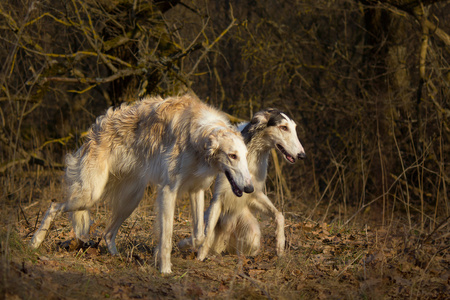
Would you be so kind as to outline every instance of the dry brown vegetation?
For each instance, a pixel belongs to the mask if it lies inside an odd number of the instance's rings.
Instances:
[[[2,298],[209,298],[423,298],[444,299],[450,297],[449,172],[450,146],[450,7],[448,1],[383,0],[280,1],[74,0],[7,0],[0,2],[0,182],[1,225],[0,230],[0,292]],[[90,243],[81,245],[74,242],[67,216],[58,217],[43,246],[38,251],[30,251],[26,245],[52,199],[61,200],[61,183],[65,154],[76,149],[83,141],[84,132],[107,107],[130,101],[146,94],[174,94],[193,89],[205,101],[239,119],[247,119],[260,108],[275,107],[284,110],[298,122],[300,138],[308,154],[308,159],[293,166],[272,160],[267,186],[269,196],[286,217],[287,251],[283,258],[275,257],[273,221],[261,216],[264,238],[262,252],[253,258],[226,254],[201,262],[195,261],[195,252],[173,249],[174,274],[161,276],[154,265],[153,249],[157,242],[154,227],[153,193],[150,187],[140,206],[122,227],[118,237],[120,257],[111,257],[99,241],[107,216],[107,204],[102,204],[92,211],[95,220]],[[177,242],[190,232],[188,201],[178,201],[174,238]]]

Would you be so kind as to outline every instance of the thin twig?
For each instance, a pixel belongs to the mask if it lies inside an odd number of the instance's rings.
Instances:
[[[234,17],[232,7],[230,4],[230,13],[232,20],[231,22],[225,30],[209,45],[205,47],[205,51],[203,53],[197,61],[187,76],[188,77],[189,77],[197,70],[198,66],[205,56],[214,46],[218,41],[222,39],[222,38],[231,28],[235,26],[237,21]]]
[[[59,82],[78,83],[101,84],[110,82],[120,78],[125,77],[136,75],[142,75],[148,71],[145,69],[126,69],[118,71],[114,74],[108,77],[102,78],[82,78],[60,77],[45,77],[41,79],[41,84],[52,81]]]
[[[361,252],[352,262],[346,265],[336,277],[340,277],[349,267],[355,263],[355,261],[357,261],[364,253],[365,252]]]
[[[38,210],[36,220],[34,227],[32,231],[33,232],[36,230],[39,219],[39,216],[41,211],[39,208],[39,212]]]

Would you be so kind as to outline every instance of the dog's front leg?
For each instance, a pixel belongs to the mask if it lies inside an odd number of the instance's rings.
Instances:
[[[158,189],[158,194],[157,198],[158,204],[158,220],[160,228],[160,238],[158,250],[158,255],[160,266],[160,272],[166,274],[171,273],[171,262],[170,258],[172,247],[173,225],[175,204],[176,200],[177,192],[172,189],[168,184]]]
[[[202,261],[206,258],[213,243],[215,238],[215,228],[217,224],[222,208],[222,204],[215,196],[211,201],[211,203],[205,215],[206,223],[206,236],[204,241],[198,252],[197,259]]]
[[[190,194],[190,198],[192,211],[193,232],[192,241],[192,246],[194,249],[201,245],[205,238],[204,217],[204,192],[205,191],[201,190]]]
[[[254,205],[262,211],[271,215],[275,220],[277,225],[276,230],[276,235],[277,243],[276,250],[278,256],[282,256],[284,254],[285,244],[285,236],[284,227],[285,221],[284,217],[282,213],[278,211],[269,198],[264,194],[264,193],[260,192],[255,195],[257,201],[254,202]]]
[[[281,212],[277,211],[275,215],[275,217],[277,224],[276,234],[277,238],[277,255],[281,257],[284,253],[285,245],[285,231],[284,233],[285,220],[283,215]]]

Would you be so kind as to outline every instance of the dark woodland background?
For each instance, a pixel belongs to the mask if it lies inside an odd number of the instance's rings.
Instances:
[[[0,0],[0,299],[135,298],[206,299],[450,299],[450,204],[449,200],[450,164],[450,2],[435,0],[260,0],[199,0]],[[250,119],[254,112],[271,107],[283,110],[298,123],[298,133],[308,158],[291,166],[273,151],[267,184],[268,196],[285,216],[286,252],[281,258],[275,255],[275,222],[258,214],[262,232],[261,253],[252,257],[223,253],[199,263],[194,249],[182,251],[174,247],[172,253],[173,273],[167,277],[160,274],[154,258],[157,236],[153,231],[155,227],[154,192],[149,188],[139,207],[121,227],[118,237],[119,256],[110,256],[101,242],[102,229],[108,222],[107,203],[100,204],[91,210],[93,222],[89,244],[76,243],[66,214],[56,218],[42,246],[33,252],[27,245],[50,202],[63,200],[62,182],[65,155],[81,146],[88,127],[109,107],[132,102],[145,95],[174,95],[192,91],[205,102],[228,113],[233,122]],[[190,235],[190,213],[188,199],[179,199],[175,216],[174,243]]]
[[[148,94],[173,95],[192,90],[204,101],[240,119],[248,119],[260,109],[275,107],[284,111],[299,123],[298,133],[309,159],[292,167],[281,161],[272,163],[267,187],[277,194],[277,206],[284,211],[296,211],[299,202],[317,204],[326,203],[345,212],[349,206],[362,211],[372,206],[380,208],[377,225],[385,225],[398,212],[403,212],[405,225],[428,233],[449,220],[450,102],[450,3],[446,1],[391,0],[279,1],[198,1],[86,0],[6,1],[0,3],[0,172],[3,184],[0,194],[3,205],[25,201],[18,190],[24,173],[63,169],[65,154],[78,148],[88,127],[110,106],[117,106]],[[276,172],[274,166],[282,168],[282,172]]]

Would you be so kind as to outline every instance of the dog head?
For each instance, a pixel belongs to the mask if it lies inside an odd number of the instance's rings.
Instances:
[[[252,119],[241,131],[241,132],[245,139],[246,143],[249,143],[252,138],[258,133],[262,135],[261,138],[266,142],[268,142],[270,147],[274,147],[278,149],[289,163],[294,163],[298,159],[304,159],[306,156],[304,149],[299,140],[297,135],[295,122],[282,112],[276,109],[266,109],[268,110],[261,111],[255,114]]]
[[[236,196],[241,197],[244,191],[246,193],[252,193],[254,189],[248,167],[247,158],[247,149],[242,137],[238,132],[229,130],[225,131],[220,131],[215,134],[211,134],[209,137],[209,143],[207,149],[208,154],[210,158],[226,176],[231,186],[233,192]]]

